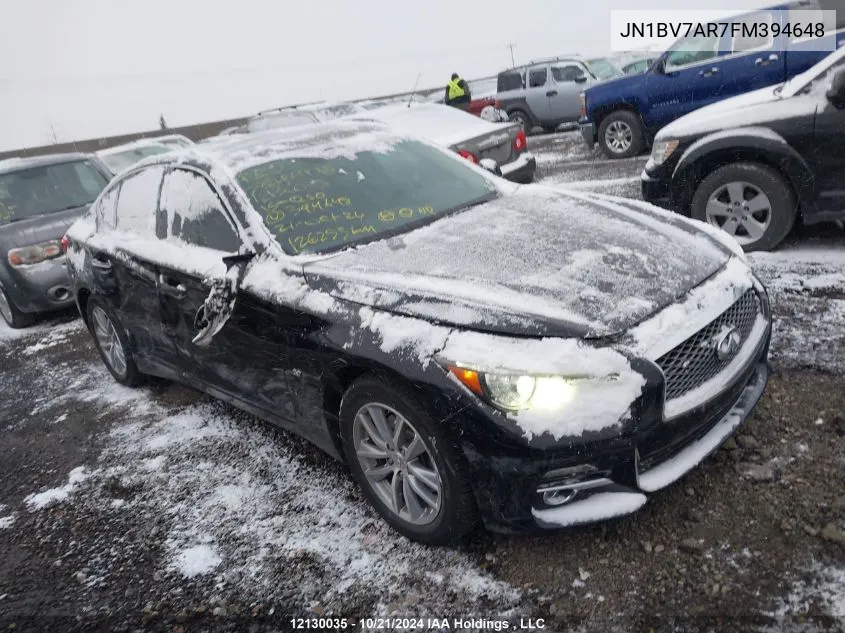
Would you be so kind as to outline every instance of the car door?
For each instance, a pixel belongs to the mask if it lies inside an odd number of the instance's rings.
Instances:
[[[716,93],[702,96],[702,105],[778,83],[784,80],[785,68],[785,57],[780,44],[784,37],[780,33],[780,14],[769,11],[761,11],[744,16],[736,21],[724,35],[721,48],[728,53],[723,55],[714,66],[718,68],[721,79],[721,89]],[[776,30],[779,36],[773,36]]]
[[[164,175],[160,205],[165,234],[162,250],[176,249],[181,255],[160,268],[159,297],[163,322],[171,338],[185,381],[206,388],[218,395],[236,400],[248,407],[260,409],[274,417],[294,422],[296,416],[290,386],[291,358],[289,346],[289,331],[281,314],[272,306],[240,291],[239,281],[246,273],[246,259],[227,268],[224,258],[237,254],[242,244],[228,209],[205,174],[185,168],[174,168]],[[230,313],[224,315],[222,328],[212,336],[198,342],[203,317],[210,321],[212,316],[205,311],[212,284],[233,282],[235,301]]]
[[[550,85],[548,75],[548,64],[542,64],[529,67],[526,74],[527,79],[526,94],[526,99],[536,124],[542,124],[549,120],[550,116],[549,107],[549,99],[550,93],[555,92],[553,86]]]
[[[818,94],[818,104],[816,113],[814,135],[815,142],[812,152],[807,156],[816,176],[817,204],[820,211],[845,211],[845,136],[845,109],[837,108],[826,98],[825,93],[832,77],[838,71],[845,71],[845,59],[814,81],[811,87],[813,94]]]
[[[552,81],[552,85],[549,91],[549,101],[550,121],[565,122],[579,119],[580,114],[580,93],[588,88],[592,84],[587,79],[588,75],[585,69],[579,65],[571,62],[563,62],[550,65],[550,69]]]
[[[659,129],[674,120],[698,108],[711,94],[717,94],[721,89],[721,77],[718,65],[720,48],[720,36],[689,36],[678,41],[663,55],[659,64],[646,75],[645,90],[649,106],[641,113],[645,124],[650,129]]]
[[[88,242],[87,247],[95,291],[109,302],[127,333],[140,371],[171,357],[171,341],[161,328],[157,286],[158,267],[155,263],[157,236],[157,200],[164,170],[162,166],[153,166],[131,173],[116,183],[99,199],[95,214],[98,230]]]

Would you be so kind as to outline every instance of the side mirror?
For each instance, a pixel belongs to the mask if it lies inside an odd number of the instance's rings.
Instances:
[[[584,74],[580,74],[574,77],[575,84],[576,83],[583,83],[587,82],[587,76]]]
[[[485,158],[479,161],[479,166],[485,169],[498,176],[502,176],[502,173],[500,167],[495,159]]]
[[[845,108],[845,68],[840,68],[833,74],[826,96],[829,102],[835,107],[839,109]]]
[[[234,310],[240,283],[245,273],[246,264],[256,256],[254,252],[246,251],[238,254],[223,257],[223,261],[227,268],[227,273],[223,278],[209,280],[210,289],[207,297],[196,313],[193,324],[195,333],[192,343],[200,347],[207,347],[211,342],[213,338],[225,325]]]
[[[665,57],[657,61],[652,68],[652,73],[659,75],[664,75],[666,71],[666,62]]]

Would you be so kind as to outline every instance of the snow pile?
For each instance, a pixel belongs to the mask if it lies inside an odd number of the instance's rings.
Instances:
[[[63,486],[51,489],[38,493],[31,494],[26,497],[24,502],[30,511],[40,510],[64,501],[91,475],[84,466],[73,469],[69,474],[68,483]]]
[[[5,516],[0,516],[0,529],[7,529],[11,527],[14,523],[17,516],[13,513]],[[0,515],[4,515],[7,510],[7,506],[3,504],[0,504]]]
[[[189,578],[209,573],[220,565],[222,561],[215,548],[207,544],[203,544],[187,548],[179,553],[174,562],[174,566],[184,577]]]
[[[572,398],[560,408],[532,408],[508,415],[528,439],[548,433],[556,440],[566,437],[574,437],[616,426],[628,415],[631,404],[641,395],[646,378],[633,370],[627,358],[613,349],[592,347],[574,339],[522,339],[469,332],[455,332],[449,336],[445,346],[438,356],[460,366],[481,371],[517,375],[521,374],[571,377]]]

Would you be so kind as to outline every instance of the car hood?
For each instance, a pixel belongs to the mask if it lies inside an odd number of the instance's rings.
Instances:
[[[513,193],[438,220],[419,229],[305,264],[303,271],[309,286],[345,300],[403,315],[475,330],[530,336],[567,336],[600,337],[619,334],[675,301],[720,269],[732,255],[729,250],[704,234],[689,220],[635,207],[618,198],[598,198],[578,193],[564,193],[534,185],[520,187]]]
[[[661,129],[657,136],[658,139],[669,138],[680,138],[708,133],[714,131],[750,125],[763,125],[770,121],[783,119],[802,112],[807,104],[806,97],[799,96],[782,99],[776,85],[764,88],[723,100],[696,110],[674,121]]]
[[[641,73],[640,75],[623,75],[618,77],[602,80],[597,80],[585,90],[588,100],[588,107],[590,104],[590,95],[596,95],[603,96],[605,91],[613,93],[614,95],[623,94],[618,91],[626,89],[627,85],[634,85],[643,81]]]
[[[61,239],[68,229],[91,205],[86,205],[58,212],[39,215],[34,217],[23,219],[6,224],[0,224],[0,252],[5,260],[5,254],[9,249],[25,245],[34,244],[54,239]]]

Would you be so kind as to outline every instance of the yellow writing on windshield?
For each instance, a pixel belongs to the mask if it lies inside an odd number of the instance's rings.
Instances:
[[[302,235],[288,237],[288,242],[296,255],[311,247],[326,243],[341,242],[345,242],[358,237],[363,234],[374,234],[377,232],[375,226],[371,225],[354,227],[341,225],[321,231],[312,232]]]

